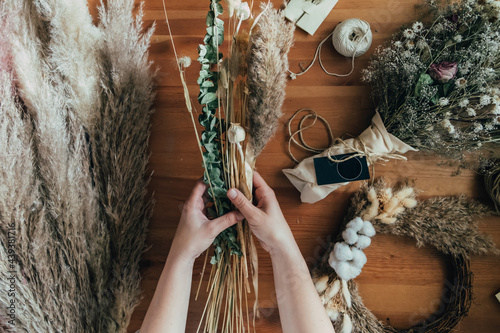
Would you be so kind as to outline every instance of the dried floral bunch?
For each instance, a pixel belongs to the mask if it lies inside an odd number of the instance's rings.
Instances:
[[[312,273],[313,281],[327,312],[333,323],[336,331],[345,333],[354,332],[366,333],[399,332],[398,330],[378,320],[364,305],[359,294],[356,283],[353,279],[359,274],[366,259],[361,250],[370,245],[370,239],[376,232],[414,238],[419,246],[426,244],[434,246],[444,254],[450,256],[450,261],[457,281],[451,291],[450,301],[445,305],[445,309],[439,318],[424,321],[411,329],[421,332],[450,332],[467,313],[472,301],[472,276],[470,272],[469,254],[499,253],[490,237],[480,233],[477,227],[477,219],[493,212],[489,208],[477,202],[462,197],[433,198],[425,201],[417,201],[414,188],[407,182],[395,187],[388,186],[381,178],[372,185],[365,184],[354,196],[345,219],[346,223],[342,233],[331,243],[327,252]],[[370,230],[372,225],[375,231]]]
[[[363,73],[363,79],[372,86],[372,97],[388,131],[406,143],[420,150],[435,153],[449,158],[462,159],[465,153],[481,149],[493,150],[500,139],[500,3],[494,0],[463,0],[451,3],[443,0],[426,0],[424,8],[429,11],[424,23],[416,22],[398,32],[386,46],[377,50],[368,67]]]
[[[200,88],[198,99],[203,109],[197,120],[204,127],[200,137],[196,131],[205,170],[203,179],[208,186],[208,198],[207,212],[212,217],[220,216],[233,209],[227,197],[227,189],[234,187],[240,189],[248,199],[252,200],[252,179],[256,159],[276,130],[284,99],[288,62],[287,55],[293,40],[294,24],[287,23],[282,13],[272,8],[270,4],[261,6],[261,12],[256,18],[252,17],[253,2],[250,6],[245,2],[230,0],[226,1],[229,13],[227,25],[220,17],[224,13],[220,0],[210,0],[210,9],[206,18],[206,34],[198,49],[198,60],[201,65],[198,81]],[[205,321],[204,332],[217,332],[222,315],[222,332],[245,331],[244,317],[245,313],[250,331],[250,321],[248,313],[247,293],[251,293],[250,274],[256,299],[254,304],[253,321],[258,314],[258,273],[257,252],[248,225],[244,222],[224,230],[214,241],[215,252],[211,260],[212,268],[209,280],[209,295],[200,328]],[[193,112],[185,79],[185,70],[190,61],[183,58],[178,60],[181,78],[184,88],[187,107],[196,130]],[[245,29],[245,21],[250,21],[249,29]],[[221,51],[228,44],[225,57]],[[224,44],[225,35],[230,37]],[[229,32],[223,29],[229,26]]]
[[[146,192],[150,116],[154,95],[153,75],[148,58],[149,39],[153,30],[143,33],[141,12],[133,17],[134,0],[110,0],[100,7],[99,25],[94,25],[85,0],[66,1],[8,0],[0,3],[0,27],[3,33],[0,39],[0,222],[0,288],[7,290],[15,284],[15,297],[1,292],[0,303],[4,309],[15,299],[15,326],[8,322],[13,318],[0,316],[0,332],[126,332],[133,311],[140,301],[140,284],[139,261],[146,248],[145,239],[153,202]]]

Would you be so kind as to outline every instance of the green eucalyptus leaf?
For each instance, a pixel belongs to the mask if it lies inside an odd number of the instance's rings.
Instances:
[[[208,80],[207,80],[203,82],[201,86],[201,87],[206,88],[214,87],[214,83],[212,81]]]
[[[206,93],[208,94],[204,95],[200,102],[200,104],[205,105],[203,104],[208,104],[212,102],[217,100],[217,95],[214,93]]]
[[[212,26],[214,23],[215,16],[213,11],[209,11],[207,14],[206,21],[206,25],[208,26]]]

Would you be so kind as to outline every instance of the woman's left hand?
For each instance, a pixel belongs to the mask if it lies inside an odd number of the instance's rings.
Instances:
[[[194,187],[189,198],[184,204],[182,213],[170,251],[171,254],[185,258],[187,260],[194,260],[210,246],[218,234],[227,228],[243,220],[243,215],[237,211],[233,211],[213,220],[209,220],[205,214],[205,204],[204,195],[207,187],[200,179]]]

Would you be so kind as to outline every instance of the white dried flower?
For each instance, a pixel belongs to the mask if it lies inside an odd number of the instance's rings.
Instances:
[[[484,106],[486,106],[490,104],[491,102],[491,97],[487,95],[482,95],[484,96],[481,96],[480,100],[480,104]]]
[[[467,80],[465,78],[461,77],[462,78],[458,78],[455,82],[455,85],[459,88],[464,88],[466,86],[467,82]]]
[[[500,89],[495,87],[491,88],[489,88],[488,91],[489,94],[492,95],[500,95]]]
[[[441,32],[445,29],[442,23],[436,23],[438,24],[434,25],[434,30],[436,33],[440,33]]]
[[[492,104],[499,105],[500,105],[500,95],[494,95],[492,98]]]
[[[475,123],[474,123],[473,127],[473,131],[476,133],[482,131],[483,129],[483,125],[481,123],[477,122]]]
[[[484,125],[484,128],[486,131],[490,131],[494,130],[494,124],[493,122],[489,122]]]
[[[492,111],[493,114],[495,115],[499,115],[500,113],[500,105],[495,105],[495,106]]]
[[[438,104],[441,106],[447,106],[449,103],[449,99],[444,97],[442,97],[438,100]]]
[[[412,27],[413,31],[417,33],[422,31],[424,26],[422,22],[418,22],[418,21],[414,23]]]
[[[466,112],[468,116],[472,117],[476,116],[476,111],[472,108],[467,108]]]
[[[400,41],[396,41],[395,40],[394,45],[396,48],[401,48],[403,45],[404,44]]]
[[[229,11],[229,16],[232,17],[234,13],[235,9],[239,7],[241,3],[241,0],[225,0],[226,3]]]
[[[415,46],[415,44],[413,40],[408,40],[405,44],[408,49],[413,49]]]
[[[443,119],[445,120],[441,121],[441,126],[445,129],[446,129],[449,134],[451,134],[455,133],[455,128],[451,123],[449,119]]]
[[[459,35],[455,35],[453,38],[453,39],[456,43],[460,43],[463,39],[462,35],[458,34]]]
[[[181,66],[181,68],[186,68],[190,66],[192,62],[190,57],[186,56],[184,57],[179,58],[178,63],[179,61],[179,66]]]
[[[463,99],[459,102],[459,106],[463,108],[469,105],[469,100],[467,99]]]
[[[424,40],[426,39],[421,39],[417,41],[416,46],[418,49],[422,50],[428,47],[428,45],[426,41]]]
[[[247,20],[251,15],[251,11],[249,6],[247,2],[242,2],[235,10],[235,12],[238,19],[243,20]]]
[[[411,29],[405,29],[403,32],[403,36],[406,38],[411,40],[415,38],[415,32]]]

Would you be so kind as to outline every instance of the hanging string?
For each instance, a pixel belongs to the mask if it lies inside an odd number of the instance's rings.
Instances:
[[[344,21],[338,24],[334,30],[324,39],[319,44],[315,52],[314,58],[311,62],[305,69],[298,73],[295,73],[289,70],[288,71],[292,80],[305,73],[313,66],[317,59],[322,69],[327,75],[339,77],[346,77],[352,74],[354,70],[355,58],[358,57],[367,52],[371,45],[372,41],[372,35],[369,23],[360,19],[353,18]],[[332,39],[332,43],[337,52],[346,57],[351,57],[351,69],[349,73],[343,74],[332,73],[326,70],[321,59],[321,50],[324,43],[331,38]]]

